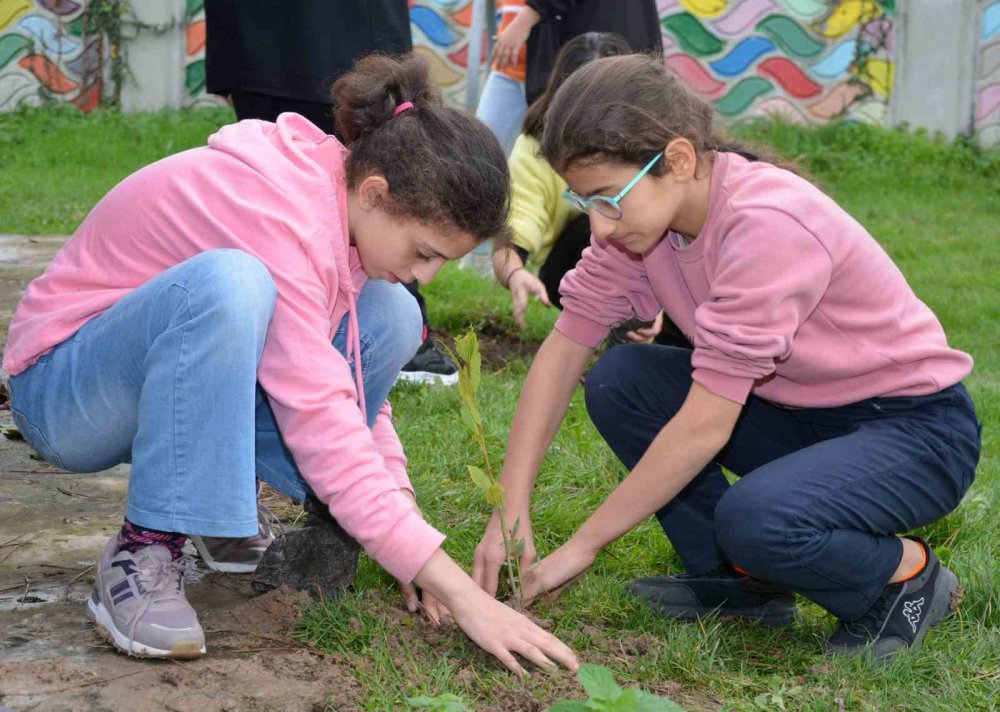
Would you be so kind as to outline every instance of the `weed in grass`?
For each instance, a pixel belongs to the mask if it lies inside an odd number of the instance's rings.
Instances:
[[[461,697],[448,693],[433,697],[426,696],[407,698],[407,705],[412,708],[426,709],[432,712],[471,712],[470,708],[467,707]]]
[[[613,712],[683,712],[683,708],[672,701],[635,688],[623,689],[616,681],[612,673],[602,666],[591,664],[580,665],[578,680],[589,696],[587,701],[561,700],[550,708],[550,712],[586,712],[590,711]]]

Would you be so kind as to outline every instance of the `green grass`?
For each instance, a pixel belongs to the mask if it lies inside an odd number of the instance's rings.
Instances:
[[[553,604],[540,606],[535,615],[551,620],[554,632],[575,646],[583,659],[606,663],[621,683],[666,693],[689,709],[794,710],[984,710],[997,708],[1000,690],[1000,598],[998,529],[1000,390],[1000,288],[996,282],[1000,269],[1000,154],[859,125],[809,129],[755,123],[740,129],[741,135],[771,144],[787,157],[794,157],[887,248],[918,294],[940,316],[952,345],[974,354],[977,368],[967,382],[985,425],[984,450],[976,482],[958,511],[922,531],[942,551],[966,588],[963,609],[928,635],[922,652],[880,667],[861,660],[826,659],[821,650],[834,621],[816,606],[803,603],[804,620],[782,632],[713,621],[697,625],[668,623],[624,595],[623,585],[632,577],[679,566],[677,558],[655,524],[645,524],[601,553],[590,575]],[[89,116],[31,111],[0,117],[0,231],[39,234],[69,232],[108,187],[147,161],[198,143],[229,116],[220,110],[127,117],[112,113]],[[321,647],[346,656],[364,689],[367,709],[399,708],[407,696],[457,693],[474,709],[532,709],[532,700],[550,700],[579,690],[570,678],[539,675],[520,682],[487,659],[459,635],[435,632],[400,611],[392,579],[364,558],[355,589],[338,601],[309,609],[300,634]],[[459,395],[450,389],[401,387],[393,395],[397,425],[426,516],[447,534],[446,550],[466,565],[490,514],[465,474],[465,464],[479,462],[476,448],[458,421]],[[541,470],[534,498],[533,523],[540,555],[555,549],[596,507],[625,472],[590,425],[579,392]],[[454,334],[472,325],[494,331],[514,330],[507,293],[473,274],[449,265],[426,291],[433,324]],[[504,367],[485,374],[480,398],[493,456],[500,462],[517,396],[529,363],[516,357]],[[533,304],[525,340],[537,344],[551,327],[554,315]]]

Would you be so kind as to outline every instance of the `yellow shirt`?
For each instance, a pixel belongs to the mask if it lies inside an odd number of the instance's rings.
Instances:
[[[540,146],[537,140],[525,134],[520,134],[516,140],[509,161],[512,184],[512,197],[509,224],[513,232],[513,244],[527,250],[531,263],[542,265],[570,219],[580,213],[562,197],[567,185],[540,154]]]

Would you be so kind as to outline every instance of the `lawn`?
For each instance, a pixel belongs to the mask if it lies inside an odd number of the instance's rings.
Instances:
[[[922,651],[880,667],[860,659],[833,659],[823,656],[823,644],[835,622],[819,608],[802,600],[803,620],[782,631],[715,621],[694,625],[661,621],[623,591],[629,578],[677,569],[680,562],[654,522],[641,527],[602,552],[590,574],[556,601],[532,611],[589,661],[607,665],[621,683],[665,694],[688,709],[917,710],[987,710],[1000,706],[1000,596],[998,592],[1000,463],[996,433],[1000,420],[1000,286],[1000,152],[980,152],[965,143],[950,145],[922,136],[849,125],[813,129],[761,124],[742,127],[739,134],[771,145],[800,164],[886,247],[921,298],[939,315],[953,345],[974,355],[977,367],[967,382],[984,424],[984,450],[975,485],[957,511],[922,531],[966,587],[962,610],[929,633]],[[0,117],[0,233],[68,234],[106,190],[130,172],[159,157],[196,145],[231,116],[225,109],[133,116],[105,113],[83,116],[67,111],[25,111]],[[437,632],[402,612],[392,579],[369,560],[363,560],[355,588],[338,600],[308,609],[299,635],[353,664],[370,710],[404,707],[407,696],[456,694],[472,709],[545,709],[548,702],[580,691],[569,675],[515,679],[453,631]],[[393,392],[395,418],[425,515],[448,535],[446,550],[466,566],[490,513],[467,478],[466,464],[479,464],[478,451],[459,421],[459,396],[454,389],[405,386]],[[450,264],[426,290],[433,326],[452,335],[471,327],[484,333],[496,366],[484,374],[480,401],[493,457],[501,462],[507,431],[530,360],[527,355],[549,330],[555,316],[536,304],[529,311],[529,329],[518,335],[505,291],[476,274]],[[589,423],[579,392],[539,474],[532,515],[539,555],[552,551],[591,513],[625,473]]]

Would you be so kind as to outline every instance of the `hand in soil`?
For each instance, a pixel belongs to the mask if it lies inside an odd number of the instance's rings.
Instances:
[[[574,672],[580,666],[574,652],[560,640],[534,623],[526,617],[490,596],[480,589],[476,589],[475,600],[466,602],[453,612],[456,622],[473,642],[494,656],[510,670],[521,677],[529,674],[515,657],[515,653],[547,672],[555,673],[560,665]]]
[[[472,580],[492,597],[496,597],[500,570],[505,561],[504,537],[501,528],[499,517],[495,513],[474,553]],[[527,512],[506,514],[507,521],[511,523],[518,520],[517,538],[524,540],[524,550],[520,560],[521,571],[526,571],[534,562],[536,554],[530,517]]]
[[[565,588],[580,579],[595,560],[596,552],[578,544],[571,538],[561,547],[526,571],[524,577],[524,600],[526,605],[540,595],[545,594],[547,598],[554,598],[561,594]]]
[[[458,625],[474,643],[497,658],[509,669],[519,675],[528,674],[514,655],[519,655],[543,669],[554,670],[557,663],[575,672],[578,667],[577,658],[570,648],[524,616],[498,601],[478,586],[440,547],[432,555],[418,573],[415,582],[423,589],[431,592],[448,607]]]

